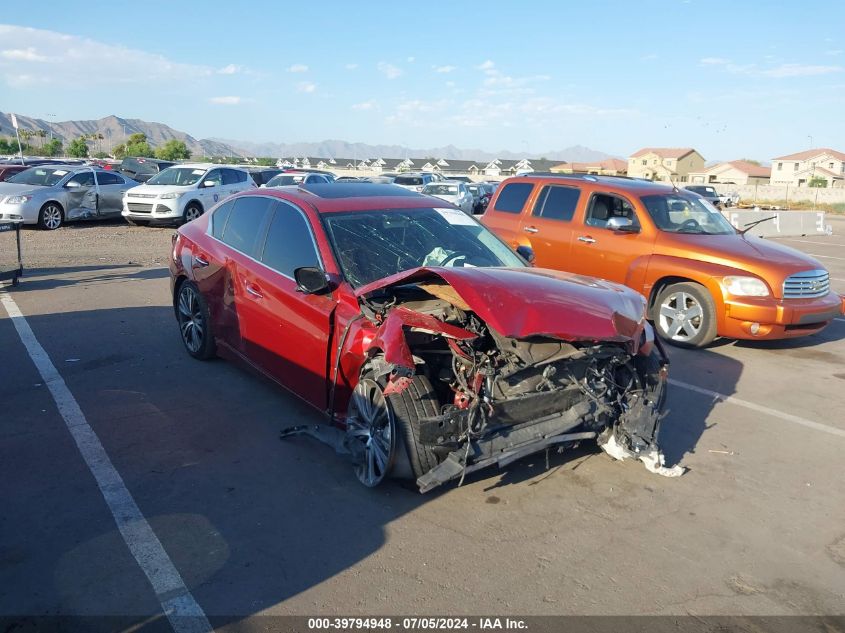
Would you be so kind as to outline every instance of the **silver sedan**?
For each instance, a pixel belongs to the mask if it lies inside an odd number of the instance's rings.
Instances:
[[[66,222],[87,219],[101,219],[121,216],[123,193],[138,183],[118,173],[87,166],[69,165],[43,165],[29,168],[0,183],[0,220],[23,220],[23,224],[37,224],[40,229],[56,230]]]

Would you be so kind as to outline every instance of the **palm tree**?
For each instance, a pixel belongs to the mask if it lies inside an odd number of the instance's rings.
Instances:
[[[43,129],[39,129],[37,132],[37,136],[38,136],[40,140],[39,153],[43,153],[44,141],[44,140],[47,136],[47,132]]]

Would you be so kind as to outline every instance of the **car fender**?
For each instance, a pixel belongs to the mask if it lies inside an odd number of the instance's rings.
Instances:
[[[643,286],[642,294],[649,300],[649,308],[653,307],[657,294],[666,284],[667,279],[671,284],[686,280],[698,283],[708,290],[714,301],[717,314],[717,329],[721,330],[726,320],[725,299],[719,279],[728,275],[737,275],[750,276],[749,272],[738,268],[683,258],[661,255],[652,255],[648,265],[647,283]]]

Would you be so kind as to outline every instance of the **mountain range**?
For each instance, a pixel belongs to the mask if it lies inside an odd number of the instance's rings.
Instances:
[[[427,157],[460,160],[489,161],[493,159],[514,160],[524,158],[541,158],[571,162],[586,162],[602,160],[613,156],[581,145],[576,145],[560,150],[527,154],[506,150],[492,152],[475,149],[462,149],[452,145],[430,148],[409,148],[398,145],[375,145],[335,140],[290,143],[272,142],[253,142],[218,138],[198,139],[185,132],[176,130],[165,124],[111,115],[100,119],[53,122],[23,115],[16,115],[20,129],[43,130],[50,136],[60,138],[65,144],[80,135],[101,134],[104,138],[96,142],[94,151],[110,152],[113,147],[125,141],[131,134],[144,133],[151,146],[155,147],[173,139],[183,141],[193,156],[239,156],[300,157],[305,156],[327,158],[378,158]],[[0,135],[14,135],[9,114],[0,112]]]

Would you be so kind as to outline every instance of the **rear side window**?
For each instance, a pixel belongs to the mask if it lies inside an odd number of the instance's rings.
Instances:
[[[220,205],[213,213],[211,217],[212,235],[218,239],[222,239],[222,235],[233,206],[235,201],[229,201]]]
[[[240,183],[245,182],[248,176],[247,173],[239,170],[227,169],[223,170],[223,184],[225,185],[236,184]]]
[[[271,211],[273,201],[268,198],[256,196],[239,198],[235,201],[222,235],[222,241],[234,249],[250,256],[255,256],[258,239],[267,216]]]
[[[394,181],[394,184],[401,185],[411,186],[416,185],[420,185],[424,184],[423,178],[418,176],[397,176]]]
[[[521,212],[533,188],[533,183],[509,183],[500,192],[493,210],[508,213],[513,213],[517,214]]]
[[[533,215],[539,217],[550,219],[565,221],[570,221],[572,218],[580,197],[580,190],[574,187],[552,186],[546,186],[543,189],[533,209]]]
[[[102,186],[106,185],[125,184],[125,180],[116,174],[107,171],[105,172],[97,172],[96,176],[97,178],[98,184]]]
[[[264,264],[282,274],[291,278],[295,269],[301,267],[319,267],[320,263],[315,249],[311,232],[306,220],[299,211],[283,203],[276,204],[274,215],[268,231],[262,254],[260,259]]]

